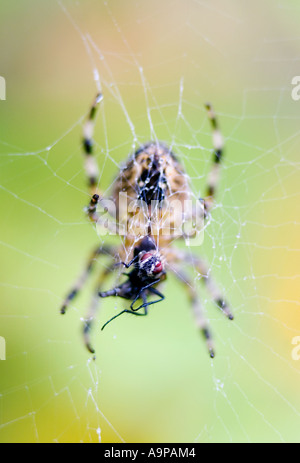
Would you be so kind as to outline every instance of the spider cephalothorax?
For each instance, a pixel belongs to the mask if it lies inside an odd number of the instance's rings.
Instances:
[[[161,142],[156,141],[147,143],[138,148],[120,171],[115,181],[112,193],[118,225],[126,225],[127,234],[121,246],[117,249],[109,246],[98,246],[91,256],[85,271],[64,301],[61,312],[65,313],[68,306],[78,293],[94,266],[96,259],[101,255],[107,255],[111,260],[100,276],[89,312],[85,320],[84,335],[86,345],[90,352],[95,352],[90,343],[90,331],[97,306],[96,301],[101,297],[117,296],[132,301],[129,309],[125,309],[105,323],[102,328],[125,312],[140,316],[147,315],[149,306],[163,300],[164,297],[157,288],[166,277],[166,265],[176,278],[183,283],[188,294],[198,327],[205,338],[210,356],[215,357],[214,348],[208,324],[204,316],[194,282],[184,268],[184,264],[191,266],[198,272],[215,305],[232,321],[233,316],[221,293],[211,277],[209,268],[200,257],[173,247],[175,229],[177,231],[178,221],[184,222],[186,216],[180,207],[175,214],[171,214],[167,207],[170,197],[180,205],[184,205],[191,195],[188,177],[179,161],[168,146]],[[105,199],[99,189],[99,172],[93,153],[93,139],[94,121],[98,106],[102,99],[102,95],[97,95],[89,113],[88,119],[84,127],[83,146],[85,157],[85,168],[92,198],[87,209],[87,215],[92,222],[100,224],[104,221],[97,213],[97,205]],[[206,105],[213,132],[214,150],[212,168],[207,183],[202,213],[204,218],[208,216],[212,208],[219,176],[223,152],[223,141],[214,112],[210,104]],[[102,291],[103,281],[121,264],[131,270],[126,274],[126,280],[109,291]],[[122,213],[120,193],[126,193],[126,211]],[[199,208],[193,208],[190,217],[193,222],[198,220]],[[187,237],[183,227],[176,235],[177,239]],[[145,232],[141,234],[139,230],[141,219],[145,219]],[[149,301],[149,296],[159,296],[159,299]],[[132,201],[136,204],[137,208],[132,208]],[[165,223],[168,227],[169,233],[166,233]],[[143,304],[137,303],[140,298]],[[109,208],[105,212],[110,213]]]

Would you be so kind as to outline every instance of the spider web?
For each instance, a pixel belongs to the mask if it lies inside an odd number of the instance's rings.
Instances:
[[[2,121],[0,136],[0,184],[2,211],[0,243],[2,252],[0,334],[6,341],[6,361],[0,362],[0,440],[4,442],[208,442],[299,441],[300,407],[299,390],[299,356],[295,350],[299,329],[299,180],[300,102],[292,100],[292,78],[300,74],[299,4],[294,0],[271,2],[199,1],[77,1],[39,2],[31,0],[25,8],[15,1],[1,7],[2,69],[7,88],[6,101],[0,101]],[[88,201],[80,142],[82,126],[93,98],[99,90],[105,95],[96,122],[95,145],[103,193],[109,194],[115,175],[129,153],[147,140],[164,140],[179,157],[189,175],[195,197],[202,197],[211,165],[212,153],[211,130],[203,104],[208,100],[214,104],[222,130],[226,149],[216,203],[206,228],[203,246],[186,246],[189,252],[203,257],[236,317],[230,323],[213,304],[195,269],[191,269],[215,343],[217,356],[212,362],[196,329],[184,288],[171,275],[162,290],[167,299],[153,308],[146,318],[123,316],[101,333],[101,324],[124,308],[124,300],[104,300],[91,336],[98,355],[94,362],[83,346],[81,328],[95,286],[96,272],[63,319],[58,313],[64,296],[78,275],[91,250],[102,240],[82,212]],[[102,241],[118,244],[118,237],[108,237]],[[99,259],[98,272],[109,264]],[[114,284],[113,278],[106,283],[109,290]]]

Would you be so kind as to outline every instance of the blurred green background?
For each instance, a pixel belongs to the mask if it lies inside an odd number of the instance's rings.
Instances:
[[[7,99],[0,102],[0,184],[1,206],[0,335],[6,339],[7,360],[0,362],[0,442],[147,442],[193,442],[300,441],[299,363],[291,358],[292,339],[299,334],[299,181],[300,103],[291,99],[291,79],[299,73],[300,40],[299,31],[300,9],[297,1],[169,0],[62,1],[12,0],[0,3],[0,75],[6,79]],[[205,257],[236,316],[231,324],[214,307],[201,284],[198,289],[215,338],[217,357],[212,363],[194,325],[185,292],[171,276],[163,289],[167,300],[154,308],[146,319],[121,318],[101,333],[100,325],[122,308],[125,302],[105,300],[92,337],[98,356],[94,363],[82,344],[81,325],[96,281],[94,277],[63,319],[58,311],[64,297],[99,238],[82,211],[88,200],[80,144],[82,123],[98,87],[98,72],[105,98],[97,122],[96,139],[102,189],[107,192],[120,165],[131,151],[135,138],[139,144],[156,136],[170,144],[182,159],[197,194],[202,195],[211,160],[211,135],[203,104],[208,99],[216,108],[226,143],[226,153],[216,207],[202,247],[190,250]]]

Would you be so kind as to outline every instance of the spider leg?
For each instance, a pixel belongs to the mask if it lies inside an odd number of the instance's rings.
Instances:
[[[167,255],[167,260],[169,263],[173,262],[178,264],[180,262],[184,262],[193,267],[200,273],[202,282],[206,288],[215,304],[224,314],[229,320],[233,320],[234,316],[231,311],[229,306],[218,287],[210,273],[208,265],[200,258],[191,254],[173,248],[168,257]]]
[[[227,303],[211,275],[207,264],[201,259],[197,257],[188,255],[185,259],[187,261],[196,268],[196,269],[201,275],[201,280],[205,286],[211,297],[217,306],[224,314],[229,320],[233,320],[234,317]]]
[[[213,165],[207,181],[206,196],[204,201],[206,213],[210,211],[213,205],[216,189],[219,182],[221,163],[220,165],[223,155],[224,147],[223,138],[216,117],[215,113],[210,103],[208,103],[205,105],[208,112],[208,116],[210,120],[213,133],[213,144],[214,154]]]
[[[89,276],[94,268],[96,260],[99,255],[110,255],[114,257],[114,249],[107,246],[97,247],[92,253],[87,263],[86,268],[82,274],[78,279],[74,285],[72,289],[65,299],[62,305],[61,310],[61,314],[65,314],[68,307],[78,294],[84,285]]]
[[[207,110],[212,129],[213,149],[214,154],[212,167],[208,177],[204,199],[200,198],[198,199],[199,203],[192,213],[193,221],[197,223],[200,215],[200,219],[206,219],[213,206],[217,188],[220,178],[221,163],[224,151],[224,144],[223,139],[215,113],[210,103],[206,103],[205,106]],[[183,233],[182,237],[186,239],[193,238],[197,235],[197,230],[193,229],[190,233]],[[199,212],[199,204],[202,205]],[[204,223],[200,223],[201,227],[203,227]]]
[[[183,283],[186,290],[189,296],[191,302],[196,323],[197,326],[205,339],[208,351],[211,358],[215,358],[214,342],[213,344],[211,333],[207,321],[204,316],[200,301],[198,297],[197,292],[194,285],[190,280],[180,269],[173,267],[171,270],[176,277]]]
[[[109,267],[105,268],[103,272],[101,272],[100,277],[93,296],[89,310],[85,318],[83,332],[84,342],[87,348],[90,353],[95,354],[95,351],[91,344],[90,335],[91,331],[96,315],[99,305],[99,292],[101,287],[105,280],[111,273],[114,269],[114,264],[112,263]]]
[[[98,215],[97,210],[98,203],[102,201],[103,198],[98,189],[99,177],[99,171],[97,163],[94,156],[94,149],[93,151],[94,144],[93,137],[95,125],[95,120],[98,108],[104,96],[100,93],[98,93],[91,107],[86,121],[83,128],[83,147],[85,158],[85,163],[84,165],[90,191],[91,195],[91,199],[86,211],[88,217],[91,221],[107,228],[114,234],[119,234],[119,229],[117,224],[112,221],[110,217],[106,219],[103,215],[109,213],[108,207],[104,207],[104,214]]]
[[[95,194],[97,189],[98,180],[99,174],[97,163],[93,155],[93,150],[94,144],[93,137],[95,124],[95,120],[97,112],[98,107],[103,98],[102,94],[98,93],[90,109],[88,117],[84,125],[83,132],[83,148],[85,156],[85,170],[91,192],[91,194]]]
[[[91,199],[86,211],[89,218],[92,222],[97,223],[100,217],[98,216],[97,211],[97,206],[99,202],[100,198],[99,195],[95,194],[94,194]]]
[[[116,221],[115,217],[111,214],[107,207],[104,207],[103,213],[100,216],[97,211],[97,207],[101,199],[98,194],[94,194],[91,199],[89,205],[86,209],[86,213],[91,222],[95,223],[99,226],[101,226],[105,228],[113,234],[113,235],[120,234],[120,229],[119,225]]]

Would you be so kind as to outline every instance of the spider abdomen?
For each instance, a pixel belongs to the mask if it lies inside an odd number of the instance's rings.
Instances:
[[[149,142],[138,149],[129,159],[117,177],[113,193],[119,223],[126,224],[127,233],[126,246],[130,247],[132,242],[136,242],[137,238],[150,234],[156,237],[161,235],[162,221],[173,231],[175,219],[170,214],[170,201],[178,201],[183,205],[185,200],[192,196],[187,177],[181,164],[168,146],[161,142]],[[126,216],[124,216],[124,202],[121,208],[120,194],[126,195],[126,206],[125,210]]]
[[[169,147],[160,142],[156,143],[150,142],[139,148],[129,159],[117,178],[113,196],[117,202],[119,192],[126,192],[130,199],[142,199],[148,206],[153,201],[162,201],[170,196],[180,192],[181,194],[189,190],[187,178],[181,165]]]

